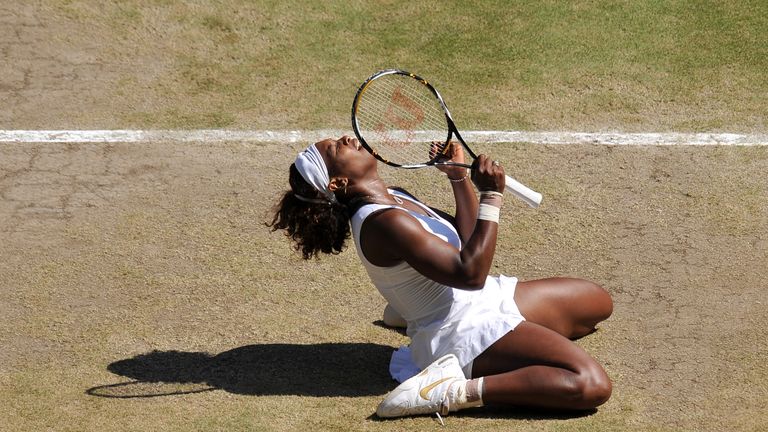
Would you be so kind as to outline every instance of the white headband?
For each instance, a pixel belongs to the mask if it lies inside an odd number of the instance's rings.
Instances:
[[[337,201],[335,196],[328,186],[330,181],[329,174],[325,163],[320,153],[315,144],[313,144],[297,156],[295,163],[296,168],[306,182],[313,186],[317,190],[324,194],[329,202],[334,203]],[[311,202],[317,201],[295,195],[301,200]]]

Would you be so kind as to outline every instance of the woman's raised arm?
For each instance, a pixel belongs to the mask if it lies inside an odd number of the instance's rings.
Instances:
[[[481,289],[490,270],[495,250],[499,222],[480,217],[477,210],[471,215],[473,227],[460,250],[424,229],[417,220],[405,212],[394,210],[385,210],[368,216],[361,230],[361,240],[363,251],[367,259],[377,266],[392,266],[404,261],[425,276],[437,282],[460,289]],[[504,176],[503,169],[481,155],[473,169],[472,179],[481,191],[499,191],[504,189]],[[466,223],[470,215],[465,213],[462,224]]]

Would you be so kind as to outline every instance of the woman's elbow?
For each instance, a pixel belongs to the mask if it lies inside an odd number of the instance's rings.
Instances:
[[[462,289],[469,291],[474,291],[483,289],[485,285],[485,283],[473,283],[469,285]]]
[[[481,290],[485,285],[489,270],[486,265],[469,260],[464,259],[457,262],[446,275],[446,280],[451,287],[466,290]]]
[[[485,285],[487,274],[479,274],[477,275],[465,275],[461,280],[459,284],[453,287],[457,288],[470,291],[478,290],[482,289]]]

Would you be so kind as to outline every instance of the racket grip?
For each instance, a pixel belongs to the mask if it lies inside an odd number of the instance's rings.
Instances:
[[[534,208],[538,207],[542,200],[542,195],[519,182],[506,174],[505,188],[519,198],[526,202],[530,206]]]

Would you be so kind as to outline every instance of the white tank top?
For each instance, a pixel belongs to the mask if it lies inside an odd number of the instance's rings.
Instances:
[[[351,219],[352,230],[357,252],[373,283],[381,294],[388,302],[408,323],[408,334],[444,315],[454,302],[454,288],[435,282],[421,274],[404,261],[392,267],[382,267],[370,263],[363,254],[360,243],[360,233],[363,223],[368,216],[377,211],[392,208],[407,212],[422,224],[426,230],[460,249],[461,241],[455,227],[428,207],[404,193],[394,190],[388,190],[392,195],[415,203],[426,211],[429,217],[397,205],[367,204],[358,209]]]

